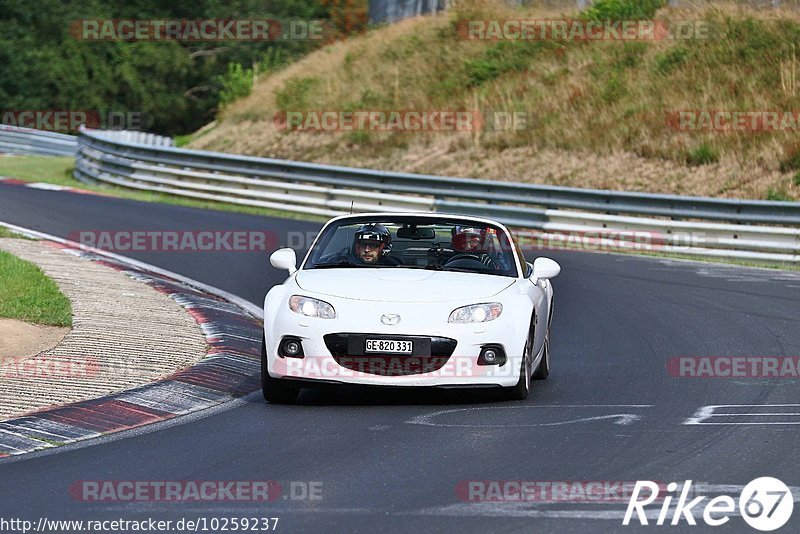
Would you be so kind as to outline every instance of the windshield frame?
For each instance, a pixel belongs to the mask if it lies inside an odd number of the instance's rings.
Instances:
[[[520,267],[520,259],[518,255],[518,246],[511,232],[503,225],[495,221],[476,217],[436,214],[426,215],[414,214],[371,213],[369,214],[347,215],[331,219],[319,232],[309,248],[298,270],[303,271],[309,271],[336,268],[332,265],[327,267],[309,266],[312,257],[320,247],[326,247],[339,228],[343,226],[349,226],[374,222],[408,224],[413,223],[421,226],[434,225],[454,225],[473,226],[477,225],[486,226],[495,230],[498,234],[502,234],[510,246],[508,251],[513,259],[512,266],[505,274],[501,273],[448,269],[443,272],[465,272],[510,278],[524,278],[524,272]],[[422,267],[407,265],[390,266],[386,265],[358,265],[358,268],[389,269],[399,268],[404,269],[419,269]],[[341,268],[349,268],[344,264]]]

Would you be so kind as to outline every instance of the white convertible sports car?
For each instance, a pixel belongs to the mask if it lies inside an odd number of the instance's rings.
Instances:
[[[553,313],[553,289],[549,280],[560,273],[560,265],[548,258],[538,257],[533,264],[526,263],[521,250],[506,226],[484,218],[436,214],[373,213],[335,217],[323,227],[298,270],[295,251],[289,247],[275,251],[270,260],[274,267],[289,270],[289,279],[267,292],[264,305],[264,336],[261,373],[264,398],[270,402],[295,402],[300,388],[331,384],[351,384],[400,387],[503,387],[514,400],[528,397],[532,379],[546,379],[550,368],[550,329]]]

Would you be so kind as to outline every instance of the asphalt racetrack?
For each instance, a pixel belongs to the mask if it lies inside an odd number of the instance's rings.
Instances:
[[[174,422],[16,459],[0,460],[0,497],[5,515],[30,520],[196,519],[216,519],[240,517],[279,517],[278,532],[515,532],[706,531],[701,508],[693,513],[700,526],[654,526],[661,505],[648,506],[650,526],[621,526],[628,499],[555,495],[547,488],[548,499],[512,499],[508,482],[536,481],[542,489],[566,482],[571,489],[645,479],[662,483],[694,481],[693,496],[729,494],[738,500],[741,487],[757,477],[775,476],[791,487],[800,486],[800,407],[798,378],[680,377],[668,363],[682,357],[800,357],[800,274],[609,254],[563,251],[549,254],[562,265],[562,274],[554,280],[556,307],[552,336],[552,370],[549,380],[534,383],[534,393],[524,402],[505,402],[487,393],[343,390],[302,392],[297,406],[266,405],[259,392],[219,408]],[[319,224],[228,213],[0,184],[0,220],[66,238],[78,230],[269,230],[284,240],[319,228]],[[273,480],[290,489],[274,502],[85,502],[70,494],[70,486],[83,481],[238,481]],[[265,252],[136,252],[127,255],[215,286],[260,305],[267,290],[286,276],[270,266]],[[755,532],[740,516],[734,516],[715,532]],[[800,509],[781,531],[800,531]],[[501,500],[486,498],[490,487],[506,488]]]

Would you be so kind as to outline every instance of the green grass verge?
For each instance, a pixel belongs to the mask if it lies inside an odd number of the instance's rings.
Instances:
[[[18,238],[23,237],[16,234],[14,233],[7,229],[7,228],[0,226],[0,238]]]
[[[71,157],[19,156],[0,158],[0,175],[31,182],[41,182],[78,188],[93,191],[120,198],[214,210],[308,221],[326,221],[328,218],[299,214],[293,212],[246,206],[241,206],[219,202],[189,199],[156,192],[136,191],[112,185],[98,184],[86,184],[75,179],[72,175],[74,161]]]
[[[62,294],[54,281],[46,276],[36,265],[20,259],[6,251],[0,251],[0,317],[23,320],[32,323],[59,326],[72,326],[72,315],[70,301]]]

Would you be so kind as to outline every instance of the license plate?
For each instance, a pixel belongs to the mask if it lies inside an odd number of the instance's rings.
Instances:
[[[366,352],[398,353],[403,353],[412,354],[413,341],[393,340],[367,339],[366,342]]]

